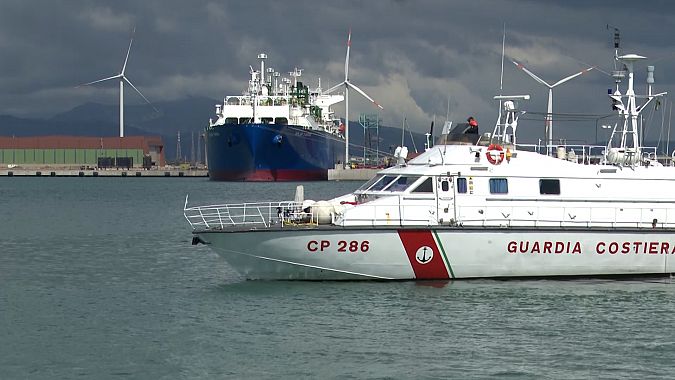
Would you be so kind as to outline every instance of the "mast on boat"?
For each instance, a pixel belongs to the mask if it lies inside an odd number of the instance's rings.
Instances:
[[[515,151],[516,141],[516,133],[519,116],[525,111],[519,111],[518,104],[518,100],[530,100],[530,95],[499,95],[494,97],[495,100],[499,100],[500,106],[500,112],[492,134],[490,137],[491,144],[512,145]]]
[[[638,126],[638,117],[650,102],[657,97],[665,96],[668,92],[652,93],[652,86],[654,82],[654,66],[647,66],[647,95],[636,95],[634,87],[634,67],[636,62],[646,59],[646,57],[635,54],[629,54],[619,55],[620,50],[618,29],[615,28],[614,42],[615,54],[614,60],[624,67],[612,72],[616,85],[614,92],[609,88],[608,95],[612,101],[612,106],[618,113],[620,122],[615,124],[607,146],[605,156],[608,163],[620,166],[633,166],[641,160],[641,138]],[[625,95],[620,92],[620,82],[627,76],[628,80]],[[639,97],[647,100],[641,105],[636,104]],[[612,144],[616,138],[617,145]]]

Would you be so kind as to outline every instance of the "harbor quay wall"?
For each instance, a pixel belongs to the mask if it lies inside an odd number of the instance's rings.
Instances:
[[[346,181],[350,180],[355,181],[367,181],[376,175],[376,174],[380,169],[361,168],[355,169],[347,169],[338,168],[334,169],[329,169],[328,174],[328,181]]]
[[[75,169],[47,167],[35,167],[29,168],[24,167],[20,168],[6,168],[0,169],[0,177],[156,177],[208,177],[208,171],[204,169],[194,169],[184,170],[172,168],[147,170],[131,168],[132,169]]]
[[[202,167],[198,168],[180,167],[176,166],[154,167],[147,169],[137,167],[125,168],[101,168],[88,164],[79,165],[67,164],[51,164],[47,165],[34,163],[25,163],[20,165],[3,163],[3,167],[0,170],[0,177],[39,177],[43,176],[50,177],[208,177],[208,170]],[[328,174],[328,181],[366,181],[372,178],[380,169],[343,169],[329,169]]]

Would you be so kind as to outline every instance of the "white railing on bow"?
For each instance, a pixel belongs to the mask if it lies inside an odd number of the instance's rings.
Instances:
[[[308,220],[310,216],[302,211],[302,204],[292,201],[262,202],[250,203],[224,204],[188,207],[188,197],[186,196],[184,208],[184,216],[193,229],[223,229],[235,227],[263,227],[267,228],[273,225],[307,218]]]

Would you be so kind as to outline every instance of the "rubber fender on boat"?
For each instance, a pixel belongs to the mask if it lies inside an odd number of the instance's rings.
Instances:
[[[312,215],[312,220],[319,224],[330,224],[332,219],[331,215],[334,211],[334,206],[326,201],[318,201],[312,205],[311,209]]]

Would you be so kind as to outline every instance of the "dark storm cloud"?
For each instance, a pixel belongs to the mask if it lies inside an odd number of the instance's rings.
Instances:
[[[153,101],[175,100],[192,95],[216,97],[239,93],[246,85],[249,64],[258,67],[256,56],[260,51],[269,54],[268,64],[284,74],[298,66],[305,69],[302,80],[315,86],[319,75],[325,88],[342,80],[347,29],[352,28],[351,79],[386,107],[381,115],[386,124],[399,125],[404,115],[419,130],[426,129],[433,115],[445,116],[449,97],[452,112],[457,121],[475,113],[488,129],[494,122],[496,111],[492,98],[499,90],[502,27],[506,23],[508,57],[518,60],[550,83],[590,65],[601,68],[554,90],[554,111],[606,113],[606,90],[612,79],[600,72],[612,68],[611,32],[605,28],[609,23],[621,29],[624,48],[657,59],[656,79],[662,88],[675,84],[675,48],[671,36],[675,28],[671,15],[675,5],[667,1],[638,2],[620,1],[446,1],[442,0],[320,1],[180,1],[176,0],[114,1],[28,1],[6,0],[0,3],[0,113],[24,116],[48,116],[88,101],[116,104],[119,91],[114,82],[90,88],[74,88],[79,84],[119,73],[133,28],[137,28],[126,74]],[[504,93],[531,93],[526,109],[544,111],[547,91],[515,68],[507,58],[504,74]],[[374,112],[369,103],[360,99],[352,101],[352,119],[360,112]],[[129,104],[143,102],[138,97],[128,95]]]

